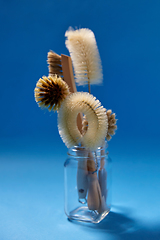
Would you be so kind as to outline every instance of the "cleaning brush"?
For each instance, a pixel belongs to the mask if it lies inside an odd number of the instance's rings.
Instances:
[[[49,65],[48,64],[49,71],[49,75],[52,76],[56,74],[62,78],[68,85],[70,89],[70,93],[71,91],[72,93],[77,91],[76,86],[74,80],[72,65],[72,62],[70,57],[66,55],[63,54],[59,55],[51,50],[48,53],[47,57],[47,61]]]
[[[86,28],[78,29],[79,30],[74,30],[70,28],[65,34],[67,38],[65,43],[70,53],[72,60],[73,63],[76,80],[76,81],[79,85],[83,85],[88,84],[89,88],[89,93],[90,91],[90,84],[98,84],[102,82],[103,75],[102,74],[102,68],[101,61],[94,34],[92,31]]]
[[[115,113],[112,113],[112,110],[107,110],[106,112],[108,120],[108,129],[107,133],[106,138],[108,141],[112,138],[112,135],[115,135],[115,130],[117,130],[117,124],[116,126],[117,119],[115,119]],[[87,131],[88,126],[88,122],[85,115],[83,118],[82,124],[82,128],[83,136]]]
[[[48,56],[49,72],[50,76],[54,75],[55,73],[62,77],[69,86],[71,92],[73,93],[77,91],[74,79],[73,71],[72,66],[72,62],[70,57],[65,55],[61,54],[61,56],[57,54],[52,51],[51,50],[48,54]],[[77,186],[79,202],[83,203],[85,200],[88,188],[87,171],[87,163],[85,159],[84,161],[85,158],[78,159],[77,179]],[[77,119],[77,126],[80,133],[82,133],[82,118],[83,118],[82,114],[78,114]],[[82,155],[84,154],[84,151],[79,151],[79,154]]]
[[[55,74],[57,74],[59,76],[63,77],[63,73],[61,63],[61,56],[57,54],[51,50],[50,52],[49,50],[47,57],[47,61],[49,65],[48,67],[49,69],[49,75],[51,75],[51,76]]]
[[[43,108],[45,107],[48,108],[49,111],[54,110],[54,111],[58,110],[61,104],[66,97],[70,94],[68,85],[63,81],[61,77],[59,77],[56,75],[52,76],[48,76],[50,77],[43,76],[42,78],[40,78],[36,85],[36,87],[34,91],[35,93],[35,99],[39,106]]]
[[[72,146],[81,144],[85,147],[94,150],[103,144],[107,133],[108,125],[106,110],[101,104],[99,100],[98,100],[92,95],[86,92],[78,92],[69,95],[63,102],[59,110],[58,115],[58,127],[61,138],[68,148],[72,147]],[[88,123],[88,127],[87,131],[83,136],[78,130],[76,122],[77,116],[80,112],[87,116]]]
[[[77,91],[74,79],[72,64],[71,58],[69,56],[62,54],[61,55],[61,56],[52,51],[48,52],[48,59],[47,61],[49,65],[49,75],[52,76],[56,73],[57,75],[61,76],[68,85],[71,93],[77,92]],[[77,121],[77,125],[80,132],[82,132],[82,120],[83,116],[80,114],[78,114]]]
[[[113,135],[115,135],[115,130],[117,130],[117,124],[116,126],[117,119],[115,119],[115,113],[112,113],[112,110],[109,110],[105,113],[107,114],[108,122],[108,130],[107,135],[106,137],[108,141],[112,138]]]

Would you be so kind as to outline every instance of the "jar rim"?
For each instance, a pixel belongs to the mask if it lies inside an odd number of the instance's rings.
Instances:
[[[106,150],[108,146],[107,141],[105,141],[104,145],[99,147],[94,151],[91,150],[86,148],[83,146],[74,146],[68,149],[68,153],[67,151],[68,156],[73,156],[77,158],[88,158],[88,153],[91,152],[93,153],[93,155],[101,157],[106,157],[108,155],[108,151],[107,153]]]

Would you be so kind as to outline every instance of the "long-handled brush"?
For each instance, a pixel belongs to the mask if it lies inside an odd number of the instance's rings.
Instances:
[[[66,33],[65,36],[67,37],[66,42],[66,46],[68,49],[70,53],[73,63],[76,81],[79,85],[83,85],[88,84],[89,94],[90,92],[90,85],[93,84],[97,84],[101,83],[103,78],[101,61],[95,37],[93,32],[89,29],[85,28],[74,30],[70,28]]]
[[[52,75],[57,74],[61,76],[68,85],[71,93],[73,93],[77,92],[76,86],[75,84],[72,66],[72,61],[70,57],[65,55],[61,54],[61,56],[57,54],[52,51],[51,51],[49,52],[48,53],[48,59],[47,61],[49,65],[49,74]],[[87,161],[85,157],[86,153],[86,151],[80,150],[79,149],[78,154],[83,157],[78,159],[77,178],[77,188],[79,200],[79,202],[84,203],[86,202],[86,197],[88,188],[87,169]],[[78,131],[81,136],[82,132],[82,121],[83,117],[81,113],[79,113],[76,118],[77,118],[77,123],[75,127],[76,129],[78,125]],[[63,140],[66,139],[66,135],[69,136],[66,133],[66,129],[60,130],[60,132],[64,133],[65,136],[64,136]],[[74,145],[73,142],[74,137],[72,136],[69,141]],[[63,117],[59,117],[64,121],[65,120]],[[67,142],[68,144],[68,139]]]
[[[51,75],[51,76],[56,74],[59,76],[61,76],[68,85],[71,93],[77,92],[76,85],[74,79],[72,64],[72,61],[70,57],[66,55],[63,54],[59,55],[56,53],[52,51],[49,51],[48,54],[47,61],[49,65],[48,67],[49,69],[49,75]],[[82,118],[83,120],[82,114],[78,114],[77,119],[77,125],[80,132],[81,134],[82,130]]]
[[[99,53],[94,34],[91,30],[85,28],[83,29],[74,30],[70,28],[65,35],[67,37],[66,42],[66,46],[70,53],[73,62],[74,70],[76,81],[79,85],[83,85],[88,84],[88,90],[91,94],[91,84],[97,84],[101,83],[103,78],[102,71],[102,67]],[[88,204],[89,209],[96,210],[102,206],[102,202],[100,199],[100,188],[97,177],[96,171],[94,174],[89,174],[88,177],[89,181]],[[83,124],[83,128],[82,126],[84,136],[89,133],[90,125],[88,124],[89,120],[85,117]],[[101,139],[101,134],[97,134],[97,138],[92,138],[90,146],[94,145],[94,143],[100,136]],[[86,164],[92,163],[94,166],[94,158],[91,157],[92,153],[88,156],[92,158]],[[93,134],[95,129],[92,129]],[[108,124],[106,119],[106,124]]]

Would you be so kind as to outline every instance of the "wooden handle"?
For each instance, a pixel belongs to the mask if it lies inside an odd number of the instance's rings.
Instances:
[[[86,164],[86,162],[84,160],[80,159],[79,158],[78,163],[81,162],[80,166],[78,166],[77,173],[77,187],[78,195],[79,199],[85,199],[87,194],[88,186],[88,179],[87,177],[88,173],[86,169],[87,169]],[[83,164],[84,166],[81,165]]]
[[[68,85],[70,89],[70,93],[71,92],[73,93],[77,91],[74,79],[72,64],[71,58],[69,56],[61,54],[61,58],[62,68],[64,80]]]
[[[88,190],[88,197],[87,202],[89,210],[98,210],[100,206],[100,197],[98,185],[99,185],[97,177],[97,175],[95,172],[94,174],[90,173],[89,175],[88,173],[88,185],[89,183]]]
[[[92,152],[89,152],[88,155],[87,167],[88,169],[88,197],[87,201],[88,207],[90,210],[98,210],[100,206],[100,196],[99,189],[100,189],[98,185],[100,184],[98,182],[96,168],[94,158]]]
[[[80,202],[81,199],[85,199],[87,194],[88,186],[88,179],[87,175],[88,177],[87,165],[87,161],[88,151],[87,151],[84,149],[79,149],[79,151],[77,153],[78,158],[79,156],[78,161],[77,178],[77,187],[79,199]]]
[[[89,151],[88,158],[89,158],[87,162],[88,174],[88,197],[87,201],[88,207],[90,210],[96,210],[100,213],[104,212],[106,209],[106,184],[105,186],[106,181],[104,182],[103,182],[106,175],[105,175],[105,169],[101,169],[99,172],[99,175],[100,183],[99,183],[97,176],[97,173],[94,158],[92,153],[90,152]],[[102,190],[104,191],[102,194]],[[101,185],[100,184],[104,186],[99,186]],[[102,164],[104,167],[103,163]],[[104,170],[104,171],[100,171],[103,170]]]
[[[102,195],[102,198],[104,196],[105,201],[107,197],[107,173],[104,167],[103,169],[99,169],[98,176],[99,183]]]
[[[72,64],[72,61],[70,57],[66,55],[61,54],[61,61],[63,74],[64,80],[68,85],[71,93],[77,92],[77,91],[74,79]],[[80,132],[82,135],[82,121],[83,117],[82,114],[79,113],[77,117],[77,125]]]
[[[100,168],[98,172],[99,185],[100,185],[102,196],[104,196],[104,197],[106,201],[107,195],[107,173],[105,167],[104,169],[105,163],[105,157],[102,157],[105,155],[105,151],[103,148],[101,151],[101,155]]]

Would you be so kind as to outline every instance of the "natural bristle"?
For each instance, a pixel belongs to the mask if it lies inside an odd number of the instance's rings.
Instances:
[[[59,77],[56,75],[52,76],[49,76],[48,79],[45,75],[44,77],[40,78],[36,85],[36,87],[34,91],[35,93],[35,99],[38,104],[41,108],[48,108],[49,111],[53,110],[54,111],[58,110],[61,105],[61,104],[65,98],[69,95],[70,92],[69,91],[68,85],[63,81],[61,77]]]
[[[98,84],[102,82],[103,75],[102,74],[102,68],[101,61],[94,34],[92,31],[86,28],[76,30],[70,29],[66,32],[65,36],[67,37],[66,44],[71,56],[74,68],[75,73],[76,81],[79,85],[83,85],[88,83],[89,81],[89,84]]]
[[[106,137],[109,142],[110,140],[111,139],[114,134],[115,136],[115,131],[117,128],[117,124],[116,126],[117,119],[115,119],[115,113],[112,113],[112,110],[109,110],[105,113],[107,114],[108,122],[108,130],[107,135]]]
[[[57,74],[58,76],[62,76],[62,71],[61,60],[61,56],[52,51],[50,51],[49,53],[48,51],[47,62],[49,64],[48,69],[49,67],[49,75],[52,75]]]
[[[98,100],[92,95],[88,93],[84,92],[78,92],[69,95],[64,101],[61,106],[58,113],[58,126],[60,135],[63,141],[67,147],[71,147],[75,145],[81,144],[85,147],[94,150],[103,144],[107,133],[108,125],[106,110],[101,104],[99,100]],[[87,116],[88,125],[85,134],[79,132],[77,125],[77,116],[80,112]]]

